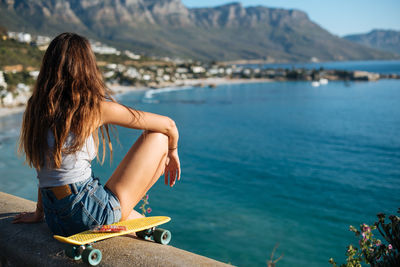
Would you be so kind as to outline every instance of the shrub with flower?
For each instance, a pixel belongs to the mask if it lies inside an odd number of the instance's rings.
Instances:
[[[385,214],[381,213],[377,215],[378,221],[374,223],[374,225],[370,226],[366,224],[361,224],[359,230],[352,226],[350,226],[350,231],[354,232],[357,237],[359,237],[359,248],[352,245],[348,245],[346,254],[347,258],[345,264],[341,264],[340,267],[362,267],[361,263],[369,264],[374,267],[396,267],[400,266],[400,217],[391,214],[389,217],[390,222],[385,223]],[[377,230],[387,243],[386,245],[380,240],[375,237],[373,231]],[[338,266],[336,262],[331,258],[329,261],[334,267]],[[400,209],[399,207],[398,213],[400,213]]]
[[[147,212],[148,214],[152,212],[152,209],[149,207],[145,207],[150,204],[149,203],[148,198],[149,200],[149,196],[147,193],[142,199],[142,203],[140,207],[141,212],[142,210],[142,215],[146,215]]]

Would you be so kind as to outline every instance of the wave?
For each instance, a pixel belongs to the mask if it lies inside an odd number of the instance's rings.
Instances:
[[[150,101],[148,100],[154,98],[154,95],[168,93],[176,91],[188,90],[192,90],[195,88],[191,86],[186,86],[184,87],[168,87],[157,89],[151,89],[146,91],[143,97],[143,102],[150,103],[155,103]]]

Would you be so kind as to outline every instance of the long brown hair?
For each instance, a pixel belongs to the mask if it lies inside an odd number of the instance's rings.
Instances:
[[[62,161],[62,153],[68,154],[76,152],[82,148],[87,138],[92,134],[97,149],[99,145],[99,131],[101,136],[103,151],[102,163],[104,162],[106,145],[107,141],[112,158],[112,148],[108,125],[100,126],[101,116],[100,103],[106,99],[114,101],[111,96],[110,92],[105,85],[100,72],[97,66],[95,56],[87,39],[74,33],[62,33],[51,42],[43,58],[41,68],[32,95],[29,100],[23,118],[19,147],[19,153],[25,152],[27,164],[38,169],[43,167],[45,162],[50,159],[48,148],[48,130],[54,135],[54,147],[50,152],[53,159],[53,167],[59,168]],[[74,136],[68,147],[63,146],[71,132]]]

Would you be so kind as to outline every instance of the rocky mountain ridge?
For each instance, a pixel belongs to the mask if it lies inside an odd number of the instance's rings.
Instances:
[[[400,54],[400,31],[390,30],[382,30],[376,29],[369,32],[370,33],[360,34],[348,35],[344,37],[344,39],[379,50]]]
[[[262,59],[273,61],[308,61],[313,57],[322,60],[341,60],[390,58],[392,54],[377,51],[343,40],[331,34],[309,19],[306,13],[298,10],[291,10],[262,7],[244,7],[239,3],[232,3],[211,8],[186,8],[180,0],[23,0],[0,0],[0,24],[12,30],[22,30],[53,35],[63,31],[72,31],[105,41],[120,48],[128,48],[140,52],[157,55],[168,55],[213,60]]]

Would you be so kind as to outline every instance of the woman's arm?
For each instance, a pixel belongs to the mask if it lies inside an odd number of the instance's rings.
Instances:
[[[13,223],[35,223],[43,221],[44,215],[42,203],[42,199],[40,191],[40,189],[38,189],[38,199],[35,212],[24,212],[19,214],[15,216],[12,222]]]
[[[129,128],[147,130],[162,133],[169,137],[169,149],[172,150],[177,148],[179,136],[177,128],[174,121],[168,117],[151,113],[140,111],[134,110],[120,104],[113,102],[103,101],[101,105],[101,113],[102,115],[101,120],[102,124],[113,124]]]

